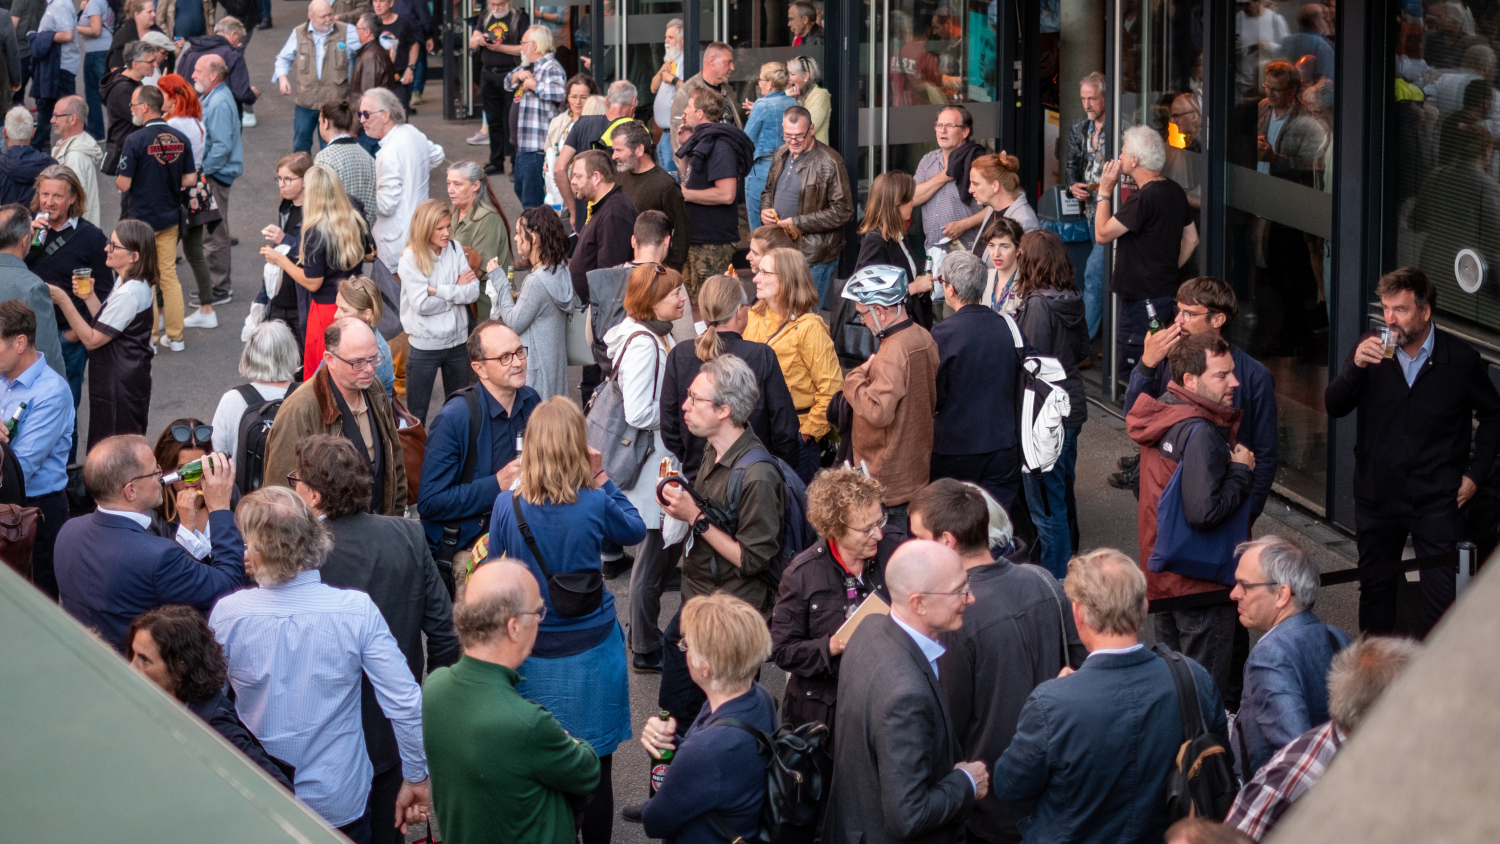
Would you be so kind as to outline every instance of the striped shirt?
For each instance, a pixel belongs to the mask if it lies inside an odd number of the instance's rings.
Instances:
[[[1318,781],[1346,739],[1330,721],[1307,731],[1280,750],[1240,791],[1224,823],[1238,829],[1257,841],[1265,837],[1291,805]]]
[[[521,152],[536,152],[544,150],[549,123],[564,108],[566,97],[566,74],[552,53],[548,53],[529,66],[517,67],[508,73],[502,86],[508,91],[516,91],[521,86],[513,80],[516,73],[523,70],[531,71],[536,81],[536,89],[523,91],[514,106],[518,109],[516,149]]]
[[[271,754],[295,765],[295,795],[335,827],[355,822],[364,814],[374,769],[367,754],[361,720],[361,675],[368,675],[381,706],[393,725],[407,782],[420,782],[429,776],[422,741],[421,692],[382,615],[366,593],[323,585],[318,571],[303,571],[284,585],[239,591],[221,599],[208,620],[224,652],[240,718]]]

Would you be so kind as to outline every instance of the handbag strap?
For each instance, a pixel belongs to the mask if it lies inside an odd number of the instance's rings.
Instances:
[[[654,351],[654,367],[660,365],[660,347],[655,335],[648,331],[637,331],[628,336],[622,345],[619,356],[613,361],[609,380],[618,380],[619,366],[631,342],[638,336],[646,336],[652,339],[652,347]],[[654,404],[657,400],[660,383],[660,378],[653,374],[653,387],[652,400]]]
[[[1155,648],[1156,653],[1167,662],[1176,689],[1183,726],[1184,742],[1192,741],[1205,732],[1205,726],[1201,710],[1195,677],[1183,654],[1170,650],[1165,644],[1158,643]]]
[[[524,517],[520,504],[520,496],[513,491],[512,496],[512,507],[517,523],[519,532],[541,569],[545,579],[550,580],[552,576],[540,548],[536,543],[532,532]]]
[[[1030,565],[1022,565],[1021,568],[1033,571],[1036,576],[1042,578],[1049,594],[1053,599],[1059,613],[1059,622],[1061,637],[1061,651],[1062,667],[1069,666],[1068,643],[1068,638],[1065,624],[1064,611],[1060,600],[1057,595],[1056,588],[1056,581],[1051,574],[1044,571],[1039,567]]]

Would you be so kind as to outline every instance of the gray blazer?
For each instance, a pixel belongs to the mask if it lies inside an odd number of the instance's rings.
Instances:
[[[937,678],[915,641],[888,616],[871,616],[860,625],[841,658],[835,722],[833,778],[823,841],[835,844],[952,844],[963,840],[965,821],[974,804],[974,791],[968,774],[953,767],[962,759],[953,723]]]
[[[0,301],[19,299],[34,311],[36,318],[36,349],[42,353],[51,368],[66,379],[67,375],[60,345],[58,328],[54,307],[46,283],[28,268],[22,259],[8,253],[0,253]],[[83,373],[78,373],[80,380]]]

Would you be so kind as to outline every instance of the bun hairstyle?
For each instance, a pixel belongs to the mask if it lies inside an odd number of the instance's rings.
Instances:
[[[999,153],[976,157],[970,168],[988,182],[999,182],[1002,189],[1009,193],[1015,193],[1020,190],[1019,161],[1017,157],[1003,151]]]

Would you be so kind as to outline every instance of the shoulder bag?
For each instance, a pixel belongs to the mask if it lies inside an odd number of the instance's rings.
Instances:
[[[597,610],[602,605],[603,579],[601,569],[595,568],[557,574],[551,572],[522,512],[519,493],[512,490],[512,508],[519,532],[546,579],[553,609],[560,617],[575,618],[585,616]]]
[[[588,430],[588,444],[601,453],[604,471],[621,489],[629,489],[633,487],[642,469],[654,451],[654,437],[650,429],[638,429],[628,423],[625,412],[623,394],[618,381],[619,365],[631,342],[638,336],[650,337],[659,362],[660,350],[656,345],[656,336],[647,331],[637,331],[626,338],[619,355],[612,363],[611,373],[593,393],[587,410]],[[660,383],[653,374],[652,402],[657,403]]]

